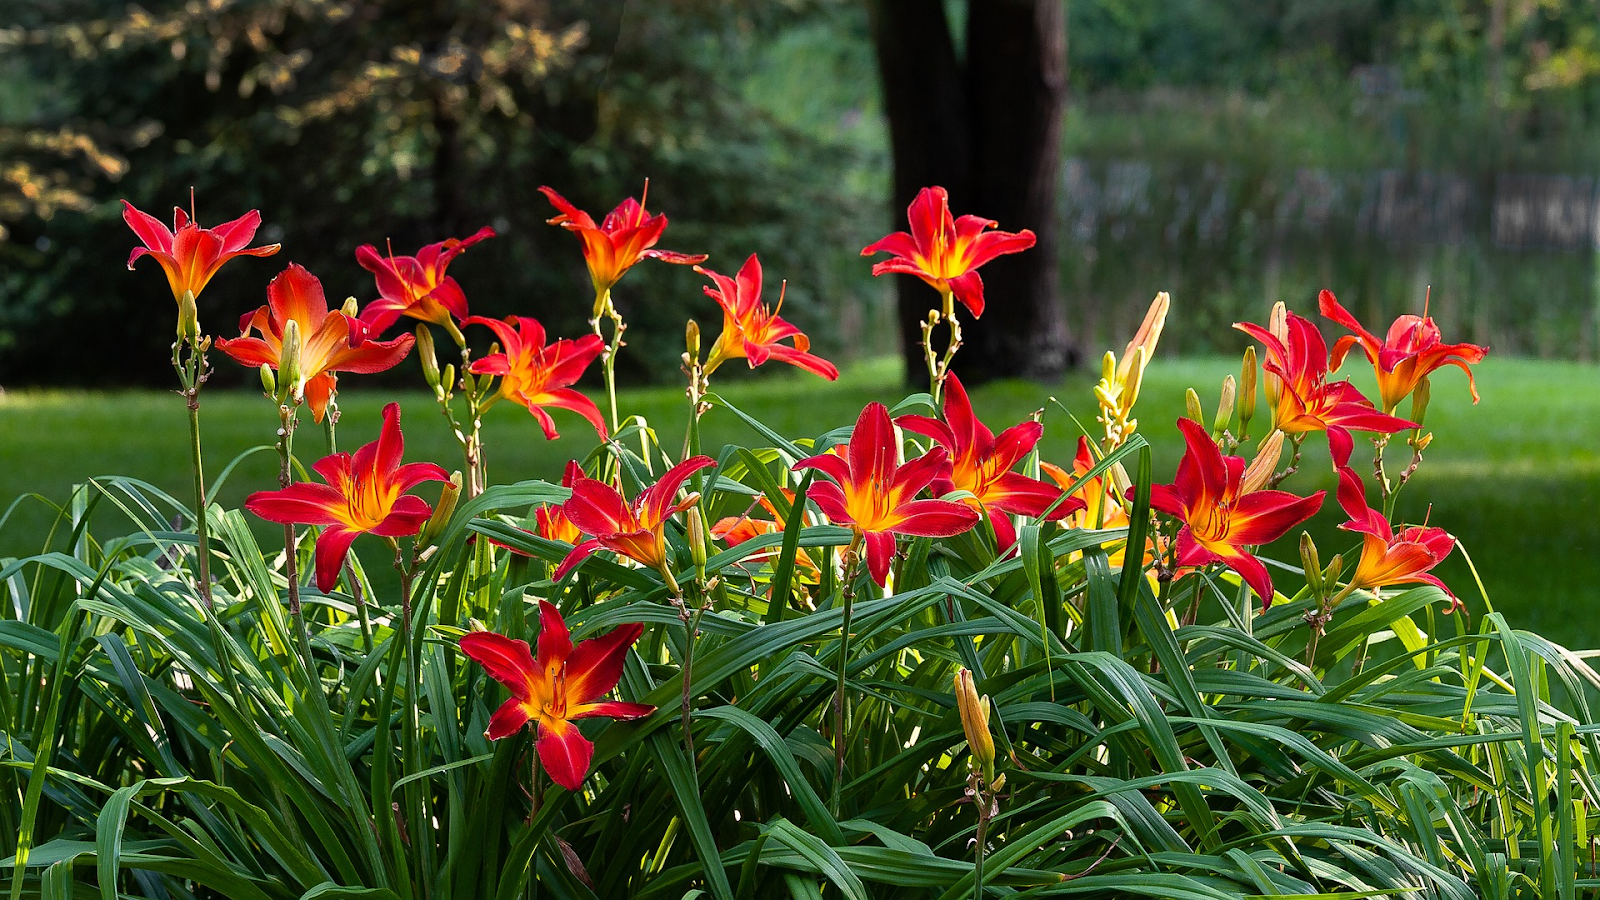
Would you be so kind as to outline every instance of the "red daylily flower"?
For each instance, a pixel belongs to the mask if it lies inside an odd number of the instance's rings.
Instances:
[[[540,189],[560,213],[547,221],[577,234],[583,243],[583,252],[596,294],[594,315],[597,319],[605,310],[605,297],[625,272],[643,258],[651,258],[674,264],[696,264],[707,260],[706,254],[687,254],[653,248],[669,223],[665,214],[649,215],[641,200],[627,198],[606,216],[598,227],[590,215],[576,207],[550,187],[543,185]]]
[[[629,504],[616,489],[603,482],[579,475],[573,485],[571,498],[563,505],[563,511],[571,523],[591,538],[575,546],[557,568],[552,578],[558,580],[598,549],[610,550],[660,572],[673,584],[664,533],[665,523],[671,516],[688,508],[698,501],[698,495],[692,493],[679,502],[674,499],[684,481],[693,473],[714,465],[716,461],[707,456],[695,456],[671,468],[654,484],[645,489]]]
[[[1241,494],[1241,480],[1247,465],[1241,457],[1223,455],[1204,427],[1185,417],[1177,421],[1187,443],[1187,452],[1179,463],[1174,484],[1152,485],[1150,506],[1177,518],[1184,523],[1177,537],[1177,565],[1195,567],[1218,561],[1233,569],[1262,600],[1263,609],[1271,604],[1274,594],[1270,576],[1263,563],[1245,548],[1269,543],[1312,516],[1321,507],[1325,491],[1304,498],[1279,490],[1260,490]]]
[[[627,652],[642,633],[643,624],[630,623],[574,645],[565,622],[555,606],[541,600],[537,659],[526,642],[492,632],[469,632],[460,639],[461,650],[510,691],[511,697],[493,713],[484,736],[494,741],[509,736],[530,721],[536,722],[536,747],[540,761],[555,783],[571,791],[578,790],[589,771],[594,744],[582,735],[574,721],[597,716],[629,721],[650,715],[657,708],[645,704],[601,700],[620,680]]]
[[[968,396],[958,377],[952,374],[947,377],[943,407],[944,421],[921,415],[903,415],[896,420],[903,428],[933,438],[950,453],[951,468],[933,478],[932,489],[938,495],[961,489],[973,495],[964,501],[974,508],[986,512],[995,531],[999,552],[1006,553],[1017,540],[1010,514],[1039,517],[1063,494],[1060,489],[1010,470],[1033,449],[1043,435],[1043,424],[1030,420],[1006,429],[998,437],[974,415]],[[1073,497],[1061,502],[1047,517],[1056,521],[1085,506],[1083,499]]]
[[[321,422],[337,385],[336,371],[370,374],[385,371],[405,359],[416,338],[407,334],[386,342],[370,340],[367,325],[339,311],[330,311],[320,281],[302,266],[293,263],[267,285],[268,304],[241,317],[239,338],[217,338],[216,346],[239,363],[257,368],[264,364],[279,372],[287,324],[294,321],[299,336],[298,357],[298,383],[292,386],[295,397],[305,397],[315,421]],[[248,336],[253,329],[260,337]]]
[[[449,481],[449,475],[435,463],[401,463],[405,446],[399,424],[400,410],[398,403],[389,403],[383,410],[383,425],[378,439],[359,448],[354,454],[340,453],[321,458],[312,468],[328,483],[300,482],[280,490],[257,492],[246,498],[246,508],[265,520],[283,524],[302,524],[323,527],[315,546],[317,587],[324,592],[333,589],[353,539],[364,532],[383,537],[415,536],[433,512],[421,498],[405,493],[423,481]]]
[[[1031,229],[1015,233],[986,230],[998,226],[997,222],[972,215],[953,218],[949,208],[947,190],[937,186],[922,189],[908,208],[909,232],[895,232],[864,248],[861,255],[868,256],[880,252],[889,252],[892,258],[874,264],[872,274],[901,273],[918,277],[947,297],[953,294],[977,319],[984,310],[983,283],[976,269],[1000,255],[1020,252],[1034,246],[1036,239]]]
[[[1348,466],[1339,471],[1338,501],[1350,519],[1338,527],[1363,535],[1363,546],[1359,562],[1349,581],[1351,588],[1373,588],[1406,583],[1425,583],[1443,590],[1453,600],[1449,612],[1461,606],[1446,584],[1429,572],[1448,555],[1455,545],[1455,539],[1442,528],[1423,526],[1404,527],[1397,534],[1383,514],[1368,507],[1363,483],[1358,474]]]
[[[380,298],[368,305],[362,316],[374,333],[382,333],[402,315],[448,328],[455,329],[454,320],[463,321],[468,317],[467,300],[457,281],[445,273],[450,263],[470,246],[497,235],[492,228],[486,226],[466,239],[451,238],[421,248],[415,256],[382,255],[371,243],[357,248],[356,259],[361,266],[374,274]]]
[[[547,439],[554,440],[559,436],[545,407],[563,408],[579,413],[594,426],[601,440],[608,438],[605,422],[597,406],[584,395],[570,387],[580,379],[584,371],[604,350],[604,343],[598,335],[590,334],[575,340],[561,339],[547,346],[545,331],[537,320],[527,317],[511,316],[504,321],[474,316],[466,322],[486,325],[494,331],[504,348],[503,352],[489,355],[472,362],[469,372],[501,376],[500,395],[525,406],[539,423]]]
[[[203,228],[180,208],[174,209],[174,227],[170,230],[158,219],[135,208],[124,199],[123,219],[146,246],[134,248],[127,262],[130,271],[138,259],[146,255],[155,258],[164,270],[175,299],[181,300],[185,293],[191,293],[196,298],[221,266],[234,257],[243,255],[266,257],[278,252],[281,245],[276,243],[254,248],[247,248],[260,225],[261,217],[258,211],[253,210],[238,218],[212,229]]]
[[[1403,399],[1414,391],[1419,382],[1433,371],[1446,365],[1454,365],[1466,372],[1473,401],[1477,403],[1479,399],[1470,365],[1482,362],[1489,348],[1467,343],[1444,344],[1439,328],[1428,316],[1402,315],[1393,322],[1384,341],[1365,329],[1337,300],[1331,291],[1323,290],[1319,296],[1319,307],[1322,315],[1356,333],[1338,338],[1334,345],[1329,364],[1331,370],[1339,370],[1351,346],[1358,343],[1374,367],[1384,410],[1392,413]]]
[[[704,292],[722,307],[724,315],[723,328],[705,366],[708,375],[726,359],[747,358],[751,369],[773,358],[830,380],[836,380],[839,372],[834,365],[808,352],[810,339],[796,327],[778,316],[782,306],[782,289],[777,307],[769,310],[761,303],[762,269],[756,255],[752,253],[733,279],[697,265],[695,270],[712,278],[717,287],[703,287]],[[794,343],[792,347],[778,342],[791,337]]]
[[[1252,323],[1235,323],[1234,327],[1265,345],[1268,357],[1262,368],[1281,379],[1274,404],[1274,426],[1289,435],[1326,431],[1335,469],[1346,467],[1353,449],[1352,430],[1389,434],[1416,427],[1415,423],[1380,412],[1348,381],[1326,383],[1329,370],[1326,344],[1315,323],[1289,312],[1286,317],[1286,337],[1280,338],[1268,329]]]
[[[900,443],[886,407],[875,401],[862,410],[844,454],[825,453],[795,462],[793,470],[816,468],[833,481],[812,483],[808,495],[831,521],[850,525],[864,540],[869,573],[878,585],[885,586],[895,547],[895,534],[944,538],[966,532],[978,522],[978,513],[966,504],[938,499],[913,499],[949,466],[946,450],[937,446],[919,458],[902,464],[900,460]]]

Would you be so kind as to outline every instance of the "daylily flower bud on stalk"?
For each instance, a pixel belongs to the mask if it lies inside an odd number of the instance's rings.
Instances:
[[[1236,400],[1236,382],[1232,375],[1227,375],[1223,382],[1216,416],[1213,423],[1213,431],[1219,435],[1226,430],[1231,422]]]
[[[199,336],[198,313],[194,293],[186,290],[179,300],[179,316],[177,324],[177,334],[180,340],[192,340]]]
[[[1431,395],[1431,386],[1430,379],[1425,376],[1419,380],[1412,396],[1411,420],[1420,427],[1423,423]]]
[[[440,392],[455,384],[455,368],[454,364],[446,364],[441,371],[439,384],[436,388],[436,392]]]
[[[262,363],[259,368],[259,372],[261,377],[261,382],[266,396],[273,398],[277,398],[277,388],[275,376],[272,368],[270,364]]]
[[[704,521],[698,506],[690,506],[686,514],[686,529],[690,549],[691,559],[699,576],[703,577],[707,558]]]
[[[1262,443],[1255,457],[1247,467],[1241,479],[1241,494],[1247,494],[1264,488],[1270,480],[1275,471],[1280,458],[1285,437],[1283,432],[1274,430]]]
[[[278,398],[281,405],[291,400],[298,402],[301,398],[303,388],[300,382],[300,358],[302,347],[298,321],[291,319],[285,323],[282,341],[282,349],[279,364],[279,389]]]
[[[991,707],[990,697],[978,695],[971,672],[965,668],[960,668],[955,677],[955,690],[958,709],[964,731],[974,763],[982,772],[986,782],[994,782],[995,745],[988,724]]]
[[[1198,423],[1204,424],[1204,415],[1197,392],[1192,388],[1186,388],[1185,397],[1186,417]]]
[[[343,303],[340,311],[346,316],[352,319],[358,318],[359,306],[357,299],[350,295]]]
[[[700,355],[700,347],[701,343],[699,326],[695,320],[689,319],[686,325],[685,337],[686,347],[691,362],[698,362]]]
[[[1299,544],[1299,551],[1307,584],[1314,598],[1318,598],[1319,602],[1324,592],[1323,570],[1318,555],[1317,549],[1309,532],[1303,531]]]
[[[1257,398],[1257,357],[1255,348],[1252,346],[1247,348],[1244,354],[1241,371],[1241,384],[1242,388],[1239,405],[1241,435],[1248,435],[1249,424],[1255,414]]]
[[[1329,562],[1322,572],[1322,583],[1329,586],[1337,585],[1342,571],[1342,555],[1336,554]]]
[[[436,350],[431,331],[426,323],[420,323],[416,329],[416,343],[425,378],[428,384],[437,391],[440,386],[441,374],[436,355]]]
[[[435,543],[451,517],[457,504],[463,480],[461,471],[457,470],[452,472],[449,480],[441,490],[441,495],[432,515],[426,522],[418,535],[417,542],[419,547],[430,546]]]

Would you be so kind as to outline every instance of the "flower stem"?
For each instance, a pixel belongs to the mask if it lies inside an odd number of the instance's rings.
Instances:
[[[931,311],[922,326],[924,351],[924,358],[930,373],[930,392],[936,408],[941,402],[944,384],[947,379],[953,358],[963,343],[961,326],[954,309],[953,293],[945,290],[942,294],[942,306],[940,311]],[[932,343],[933,328],[942,321],[946,323],[948,336],[943,358],[936,358]]]
[[[834,718],[835,780],[833,786],[833,813],[838,816],[845,763],[846,737],[847,675],[853,602],[855,587],[861,564],[860,547],[863,537],[857,531],[846,551],[843,562],[845,578],[840,591],[842,612],[840,652],[835,695],[833,705]]]
[[[602,318],[609,319],[612,324],[612,335],[602,356],[602,369],[608,397],[610,417],[609,422],[612,435],[620,428],[619,421],[615,377],[615,365],[618,352],[623,343],[622,338],[626,325],[621,315],[615,308],[611,300],[609,287],[596,300],[595,308],[599,312],[589,321],[594,334],[604,339],[601,323]]]
[[[210,343],[210,337],[195,337],[181,343],[174,343],[172,361],[182,387],[181,395],[186,399],[190,437],[191,458],[194,480],[197,569],[196,588],[205,611],[209,633],[217,663],[230,694],[236,701],[241,699],[220,621],[217,617],[211,587],[207,489],[203,469],[203,457],[199,419],[199,393],[210,373],[205,355]],[[185,345],[191,350],[186,361],[179,355]]]
[[[975,801],[978,806],[978,821],[975,840],[974,900],[982,900],[983,896],[986,855],[986,844],[991,802],[985,790],[981,788],[976,792]]]
[[[316,674],[308,631],[304,618],[299,590],[298,545],[294,525],[285,523],[284,528],[285,558],[285,573],[287,585],[287,603],[308,682],[315,682]],[[279,406],[280,424],[277,447],[280,456],[279,489],[287,489],[293,481],[292,460],[292,442],[298,419],[298,406],[286,403]]]
[[[692,612],[680,592],[673,600],[685,629],[685,647],[681,677],[681,718],[684,744],[691,773],[697,774],[697,763],[691,727],[692,723],[692,673],[694,646],[701,619],[705,610],[703,603]]]

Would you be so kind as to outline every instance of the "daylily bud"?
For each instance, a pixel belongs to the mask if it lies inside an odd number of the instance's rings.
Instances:
[[[177,324],[177,334],[180,340],[192,340],[199,335],[198,314],[194,293],[186,290],[179,302],[179,316]]]
[[[978,697],[978,688],[973,683],[973,674],[963,668],[955,672],[955,706],[962,715],[962,729],[966,734],[966,746],[973,751],[973,762],[981,769],[986,781],[995,781],[995,737],[989,733],[989,697]]]
[[[261,381],[265,394],[269,397],[276,398],[277,394],[277,389],[275,375],[269,364],[263,363],[259,368],[259,372],[261,377]]]
[[[1213,431],[1220,434],[1226,430],[1232,419],[1236,397],[1236,382],[1232,375],[1227,375],[1223,382],[1216,416],[1213,425]]]
[[[1430,379],[1425,376],[1420,379],[1413,393],[1412,398],[1411,420],[1419,425],[1423,423],[1431,395]]]
[[[1109,384],[1115,381],[1116,372],[1117,366],[1115,354],[1108,350],[1104,355],[1102,359],[1102,379],[1105,383]]]
[[[1414,450],[1419,453],[1425,451],[1431,443],[1433,436],[1431,431],[1411,441]]]
[[[686,529],[690,549],[691,559],[698,573],[703,574],[707,558],[704,521],[698,506],[692,506],[687,510],[686,519]]]
[[[985,781],[992,782],[994,778],[995,745],[988,724],[991,707],[989,696],[978,697],[971,671],[961,667],[955,677],[955,690],[958,710],[974,764],[982,771]]]
[[[440,371],[436,355],[436,350],[431,330],[426,323],[419,323],[416,329],[416,346],[426,380],[430,387],[437,389],[440,384]]]
[[[1192,388],[1187,388],[1185,394],[1185,399],[1186,417],[1198,423],[1203,424],[1204,416],[1199,398],[1197,392]]]
[[[446,364],[440,374],[440,383],[436,389],[436,393],[449,389],[455,382],[455,368],[454,364]]]
[[[1124,380],[1119,401],[1119,405],[1124,416],[1130,413],[1138,398],[1140,389],[1142,385],[1142,378],[1147,362],[1147,353],[1144,347],[1140,346],[1134,350],[1130,358],[1134,360],[1134,365]]]
[[[1255,457],[1247,467],[1241,479],[1240,496],[1264,488],[1274,473],[1281,454],[1285,436],[1281,430],[1274,430],[1262,443]]]
[[[1314,598],[1318,598],[1319,603],[1324,592],[1323,571],[1314,542],[1309,532],[1303,531],[1299,544],[1299,551],[1307,584]]]
[[[1249,424],[1255,414],[1257,398],[1257,357],[1255,347],[1252,345],[1245,350],[1241,372],[1241,383],[1242,389],[1239,407],[1241,436],[1248,435]]]
[[[278,371],[280,392],[278,396],[281,402],[293,401],[299,402],[304,387],[300,384],[300,369],[301,339],[298,322],[292,318],[285,322]]]
[[[359,304],[356,298],[352,296],[346,298],[341,308],[341,312],[348,317],[353,319],[358,317]]]
[[[1325,585],[1337,585],[1339,578],[1342,573],[1342,555],[1336,554],[1324,569],[1322,575],[1322,583]]]
[[[686,343],[686,349],[692,362],[697,363],[700,357],[701,338],[699,326],[695,320],[689,319],[686,325],[685,337]]]
[[[434,544],[451,517],[457,504],[462,484],[462,473],[458,470],[452,473],[450,481],[442,488],[440,498],[432,514],[418,534],[417,543],[420,548]]]

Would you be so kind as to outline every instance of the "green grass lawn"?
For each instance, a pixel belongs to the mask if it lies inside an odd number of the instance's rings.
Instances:
[[[1492,603],[1515,624],[1575,647],[1600,648],[1600,466],[1600,368],[1575,363],[1493,359],[1477,368],[1483,403],[1473,407],[1462,374],[1450,369],[1437,375],[1427,424],[1436,437],[1424,464],[1400,501],[1403,516],[1445,527],[1460,538],[1476,563]],[[55,514],[50,504],[65,502],[73,484],[98,474],[123,474],[145,479],[183,499],[190,489],[184,409],[177,395],[153,391],[109,393],[24,390],[0,399],[0,505],[30,493],[0,528],[0,555],[36,553]],[[880,361],[851,367],[835,385],[787,374],[727,384],[724,396],[788,436],[811,436],[852,422],[864,403],[903,396],[892,362]],[[554,412],[564,438],[547,443],[527,412],[504,402],[491,410],[485,426],[491,480],[557,479],[564,460],[591,449],[594,433],[573,414]],[[1195,386],[1207,405],[1214,404],[1220,379],[1238,365],[1233,359],[1157,360],[1148,373],[1139,409],[1140,430],[1155,445],[1157,479],[1169,482],[1182,446],[1171,423],[1181,413],[1184,387]],[[989,385],[973,394],[978,414],[996,430],[1046,406],[1045,458],[1067,464],[1077,437],[1076,425],[1047,399],[1052,395],[1093,429],[1092,377],[1084,372],[1053,390],[1026,382]],[[459,454],[430,396],[418,391],[397,396],[351,390],[341,396],[340,444],[347,450],[375,437],[380,406],[394,398],[403,404],[409,456],[459,468]],[[202,411],[209,477],[250,447],[268,444],[277,424],[274,408],[257,394],[215,391],[205,396]],[[677,388],[624,391],[622,409],[648,417],[668,449],[682,447],[685,399]],[[265,451],[248,458],[231,474],[219,500],[234,507],[251,491],[275,486],[276,457]],[[704,445],[711,453],[726,443],[757,444],[760,438],[725,410],[713,410],[704,421]],[[1284,486],[1301,493],[1334,487],[1324,443],[1314,439],[1298,474]],[[1331,527],[1341,519],[1331,496],[1312,528],[1324,557],[1359,544]],[[1439,570],[1477,617],[1486,606],[1459,553]],[[296,440],[300,456],[309,462],[326,450],[321,430],[306,426]],[[1358,444],[1356,466],[1370,482],[1370,452]],[[1280,548],[1279,558],[1294,559],[1292,541]],[[376,547],[356,543],[374,565]],[[1356,382],[1370,390],[1370,373]]]

